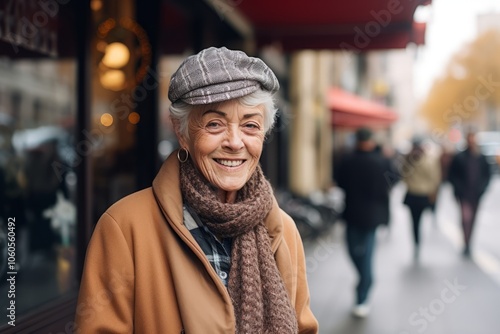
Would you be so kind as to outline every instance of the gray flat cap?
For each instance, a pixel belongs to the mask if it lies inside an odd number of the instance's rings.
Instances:
[[[256,91],[259,87],[266,91],[273,93],[279,90],[279,83],[273,72],[261,59],[247,56],[244,52],[231,50],[224,47],[220,48],[211,47],[187,58],[180,66],[171,78],[168,96],[172,103],[180,100],[193,105],[207,104],[226,101],[248,95]]]

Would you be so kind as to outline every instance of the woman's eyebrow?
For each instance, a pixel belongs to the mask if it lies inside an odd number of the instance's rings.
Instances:
[[[211,113],[215,113],[223,117],[227,116],[227,114],[221,111],[215,110],[211,110],[213,109],[209,110],[208,110],[203,113],[202,116],[206,116],[204,115]]]
[[[214,113],[219,115],[223,117],[226,117],[227,115],[226,113],[218,110],[214,110],[210,109],[212,110],[208,110],[203,113],[202,116],[204,116],[207,114]],[[243,119],[246,119],[251,118],[255,116],[259,116],[259,117],[263,118],[263,115],[260,113],[251,113],[243,115]]]
[[[255,116],[259,116],[263,118],[263,115],[260,113],[249,113],[251,114],[247,114],[243,115],[243,119],[246,119],[251,118]]]

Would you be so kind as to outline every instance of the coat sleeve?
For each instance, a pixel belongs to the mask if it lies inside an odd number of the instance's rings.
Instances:
[[[106,212],[101,218],[96,226],[87,251],[76,312],[76,329],[78,333],[133,333],[134,266],[130,248],[127,243],[123,233],[116,221]]]
[[[484,155],[482,155],[481,158],[481,173],[480,177],[481,183],[480,181],[479,189],[480,195],[483,195],[487,188],[490,182],[491,178],[491,168]]]
[[[315,334],[319,333],[319,325],[310,307],[310,295],[308,285],[307,283],[305,255],[301,238],[297,230],[295,228],[296,240],[297,244],[298,276],[297,292],[295,306],[297,314],[297,318],[299,327],[299,334]]]
[[[335,172],[335,177],[334,181],[336,182],[337,186],[343,189],[345,189],[347,181],[346,178],[346,160],[345,158],[338,164],[336,174]]]
[[[460,198],[463,194],[463,185],[462,187],[463,181],[463,176],[459,175],[460,164],[459,159],[459,155],[457,154],[455,155],[454,155],[451,161],[448,172],[448,180],[453,187],[454,189],[454,193],[457,198]]]
[[[431,182],[433,189],[433,193],[437,192],[438,189],[441,182],[442,177],[441,173],[441,169],[438,158],[432,157],[429,162],[429,182]]]
[[[286,251],[281,247],[282,252],[286,252],[287,254],[282,254],[282,258],[287,258],[291,260],[290,262],[285,261],[277,265],[286,266],[280,269],[288,286],[293,288],[289,292],[295,308],[298,324],[300,334],[316,334],[319,332],[318,323],[310,307],[310,294],[307,279],[305,253],[300,235],[293,220],[287,214],[282,211],[284,219],[284,234],[287,246]]]

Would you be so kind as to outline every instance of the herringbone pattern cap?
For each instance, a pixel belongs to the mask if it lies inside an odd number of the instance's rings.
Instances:
[[[218,48],[210,47],[186,59],[172,76],[169,89],[168,96],[172,104],[179,100],[194,105],[207,104],[226,101],[248,95],[255,92],[259,87],[274,94],[279,88],[279,83],[273,72],[261,59],[247,56],[243,51],[230,50],[224,47]]]

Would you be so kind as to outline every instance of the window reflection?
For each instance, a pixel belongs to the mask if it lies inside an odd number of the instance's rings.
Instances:
[[[76,111],[75,82],[76,64],[71,60],[34,59],[1,59],[0,64],[0,270],[0,275],[7,274],[5,250],[6,225],[9,218],[14,217],[16,224],[16,316],[21,316],[30,310],[65,293],[75,286],[74,266],[75,256],[76,207],[75,203],[77,187],[75,171],[79,156],[75,151],[74,132]],[[0,296],[7,296],[7,281],[3,276],[0,282]],[[0,325],[5,324],[9,319],[3,315],[0,319]]]

